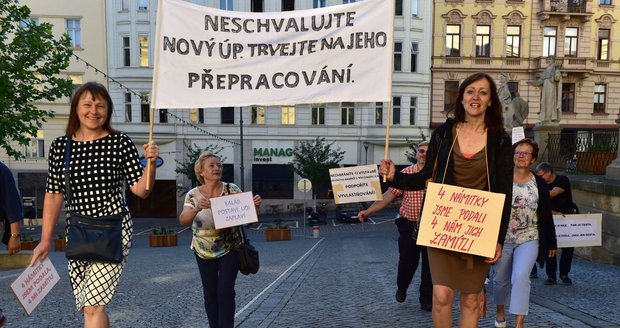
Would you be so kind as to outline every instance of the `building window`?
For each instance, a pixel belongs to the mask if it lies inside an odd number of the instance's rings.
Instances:
[[[520,38],[521,26],[507,26],[506,53],[506,57],[520,57]]]
[[[606,85],[604,84],[595,84],[594,93],[594,105],[593,112],[596,113],[603,113],[605,112],[606,90]]]
[[[128,11],[129,9],[129,1],[131,0],[121,0],[121,11]]]
[[[343,4],[346,4],[355,3],[355,0],[343,0]]]
[[[143,67],[148,67],[149,65],[148,51],[149,47],[148,42],[148,37],[146,36],[139,36],[140,57],[140,66]]]
[[[168,109],[159,109],[159,122],[162,123],[168,123]]]
[[[490,57],[490,26],[486,25],[480,25],[476,27],[476,57]]]
[[[198,108],[198,122],[202,124],[206,123],[205,122],[205,114],[204,116],[205,109],[203,108]]]
[[[612,5],[612,0],[600,0],[600,5]]]
[[[411,11],[412,17],[418,17],[419,15],[419,0],[411,0]]]
[[[312,105],[311,107],[312,119],[312,125],[324,125],[325,123],[325,105],[323,104],[318,104],[316,105]]]
[[[417,57],[419,49],[418,44],[417,42],[413,42],[411,45],[411,64],[410,62],[411,67],[410,71],[413,72],[417,72]]]
[[[394,71],[402,71],[402,43],[400,42],[395,42],[394,45]]]
[[[66,32],[68,35],[71,41],[71,46],[74,48],[81,48],[81,35],[80,20],[78,19],[67,19],[66,22]]]
[[[393,97],[393,101],[392,105],[393,109],[392,122],[393,125],[400,125],[401,123],[401,97]]]
[[[282,0],[281,4],[282,8],[282,11],[294,11],[295,9],[295,4],[294,6],[295,0]]]
[[[131,122],[132,120],[132,113],[131,100],[132,102],[131,92],[125,92],[124,94],[124,98],[125,118],[125,122]]]
[[[414,125],[416,124],[416,120],[417,102],[417,97],[411,97],[410,100],[410,107],[409,124],[413,126]]]
[[[139,0],[138,3],[138,10],[141,11],[146,11],[148,8],[148,4],[149,0]]]
[[[142,93],[141,96],[141,122],[150,122],[150,111],[149,94],[147,93]]]
[[[20,26],[24,28],[27,28],[31,26],[36,26],[40,25],[39,18],[30,18],[29,16],[29,18],[22,20],[19,23]]]
[[[263,12],[264,10],[264,1],[262,0],[252,0],[251,5],[251,11],[254,12]]]
[[[446,44],[445,46],[446,56],[460,56],[460,25],[447,25],[446,32]]]
[[[321,8],[326,7],[326,0],[313,0],[313,8]]]
[[[459,82],[457,81],[445,81],[444,88],[445,86],[444,101],[444,111],[446,112],[451,110],[455,104],[456,102],[458,91]]]
[[[403,14],[403,0],[395,0],[395,15],[398,16],[402,16]]]
[[[221,124],[234,124],[234,107],[222,107],[220,108],[221,118]]]
[[[67,76],[71,79],[72,83],[73,90],[72,91],[72,98],[75,93],[83,84],[83,76],[81,75],[74,74],[70,74]]]
[[[577,55],[578,41],[578,28],[572,27],[567,27],[565,33],[565,44],[564,55],[567,57],[576,57]]]
[[[573,83],[563,83],[562,86],[562,106],[561,108],[562,112],[567,113],[572,113],[574,112],[575,90],[575,84]]]
[[[233,0],[220,0],[220,9],[225,10],[233,11]]]
[[[43,130],[38,130],[36,138],[31,138],[28,145],[23,145],[23,155],[28,158],[41,158],[45,157],[45,152],[44,154],[45,149],[44,134]]]
[[[123,63],[125,67],[129,67],[131,63],[130,57],[131,52],[130,51],[130,38],[128,37],[123,37]]]
[[[598,34],[598,40],[597,59],[600,60],[609,60],[609,50],[610,30],[608,29],[599,29]]]
[[[281,106],[281,124],[284,125],[294,125],[295,123],[295,106],[287,105],[289,106]]]
[[[555,56],[556,54],[556,45],[557,31],[557,27],[544,27],[543,44],[543,57]]]
[[[383,123],[383,103],[381,102],[376,102],[375,105],[375,124],[378,125],[382,125]]]
[[[251,111],[251,123],[254,124],[258,124],[260,125],[265,124],[265,108],[261,106],[252,106]]]
[[[354,125],[354,103],[350,102],[344,102],[342,103],[341,104],[341,124],[344,125]]]

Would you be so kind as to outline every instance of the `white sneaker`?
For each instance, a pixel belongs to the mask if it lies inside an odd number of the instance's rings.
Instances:
[[[494,325],[497,328],[504,328],[506,327],[506,323],[505,319],[504,321],[497,321],[497,320],[496,318]]]

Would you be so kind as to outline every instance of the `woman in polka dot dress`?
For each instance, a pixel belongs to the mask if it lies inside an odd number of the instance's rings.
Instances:
[[[94,217],[99,217],[123,213],[123,229],[122,236],[124,261],[119,264],[69,260],[68,266],[72,288],[75,296],[77,309],[83,311],[85,327],[108,327],[109,323],[105,308],[114,294],[131,245],[132,223],[128,208],[123,196],[123,182],[138,197],[145,198],[150,194],[155,178],[155,165],[151,166],[150,187],[147,191],[147,174],[140,164],[138,152],[133,142],[126,134],[112,129],[111,122],[113,104],[108,92],[103,85],[95,82],[88,82],[78,89],[73,97],[65,136],[57,137],[49,148],[49,165],[44,204],[41,243],[34,249],[31,265],[38,260],[44,260],[50,251],[53,233],[66,194],[65,177],[65,153],[68,139],[72,139],[70,159],[71,211]],[[152,141],[143,146],[145,157],[153,163],[159,154],[157,144]]]

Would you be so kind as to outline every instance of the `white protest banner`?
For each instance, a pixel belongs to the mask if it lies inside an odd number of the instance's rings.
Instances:
[[[256,210],[253,200],[253,196],[252,192],[243,192],[215,198],[211,198],[211,206],[215,228],[218,229],[241,225],[258,221]]]
[[[427,187],[426,195],[421,218],[417,244],[492,258],[494,258],[505,196],[501,194],[443,184],[429,183]]]
[[[561,215],[554,215],[553,218],[554,219],[558,248],[573,247],[577,247],[602,246],[602,216],[601,212],[596,214],[572,214],[563,216]]]
[[[202,6],[179,0],[160,0],[157,15],[152,107],[157,108],[188,108],[263,105],[288,105],[306,103],[323,103],[349,101],[363,102],[390,101],[391,94],[394,0],[370,0],[309,10],[258,13],[226,11]]]
[[[369,201],[382,200],[382,195],[378,172],[376,165],[366,165],[351,167],[329,169],[330,176],[335,202],[337,204],[351,203]]]
[[[29,316],[32,312],[51,290],[59,280],[59,276],[48,256],[44,261],[38,263],[38,265],[34,265],[25,269],[11,285],[11,288],[22,306]]]
[[[516,142],[520,141],[525,138],[525,134],[524,129],[521,125],[521,127],[513,127],[512,130],[512,142],[513,146]]]

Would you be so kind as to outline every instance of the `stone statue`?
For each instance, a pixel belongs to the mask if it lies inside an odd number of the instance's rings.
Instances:
[[[561,116],[562,81],[562,77],[560,69],[561,65],[556,63],[555,62],[553,57],[548,57],[547,59],[548,65],[538,80],[527,82],[530,84],[542,88],[540,106],[540,110],[539,119],[542,124],[555,123],[559,123]]]
[[[528,102],[521,98],[517,92],[513,99],[508,86],[508,78],[507,74],[502,72],[499,77],[500,85],[498,89],[498,95],[502,104],[502,112],[504,123],[504,127],[508,133],[512,133],[512,128],[522,126],[529,113],[529,106]]]

